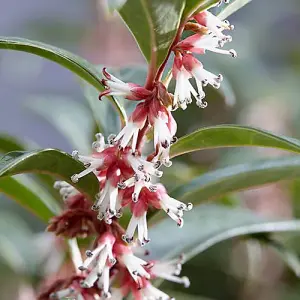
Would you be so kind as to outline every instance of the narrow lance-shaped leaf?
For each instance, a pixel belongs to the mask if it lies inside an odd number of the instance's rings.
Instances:
[[[32,191],[32,190],[16,180],[16,179],[9,177],[0,178],[0,193],[4,193],[6,195],[10,198],[14,200],[28,210],[46,222],[53,216],[57,213],[56,207],[46,202],[46,199],[41,197]]]
[[[102,76],[93,65],[88,62],[84,59],[74,54],[62,49],[46,44],[26,39],[19,38],[13,37],[0,37],[0,49],[14,50],[28,52],[45,58],[55,62],[68,69],[92,85],[99,91],[105,90],[101,83]],[[113,104],[117,110],[124,125],[126,121],[126,115],[123,109],[116,100],[112,97],[107,97]]]
[[[33,148],[33,143],[27,143],[29,142],[22,143],[14,137],[5,134],[1,134],[3,135],[0,135],[0,153],[3,154],[14,151],[28,151]],[[53,189],[53,185],[54,181],[52,177],[48,175],[44,174],[37,174],[37,176],[39,180],[44,186],[48,188],[49,191],[56,199],[60,199],[60,197],[58,198],[58,194],[59,195],[57,191]]]
[[[172,43],[177,33],[177,29],[178,29],[184,7],[185,1],[179,0],[167,0],[163,1],[159,0],[128,0],[119,12],[121,16],[131,31],[147,61],[151,63],[154,67],[159,67],[166,58]]]
[[[69,154],[53,149],[45,149],[29,152],[12,152],[0,159],[0,178],[24,173],[39,173],[50,174],[63,180],[71,184],[88,198],[93,201],[95,196],[99,190],[99,184],[96,176],[91,173],[85,176],[75,184],[71,181],[71,176],[76,173],[79,173],[85,169],[82,163],[73,159]]]
[[[192,180],[191,182],[177,188],[171,193],[173,197],[181,199],[187,199],[191,202],[193,195],[197,195],[194,199],[195,203],[199,203],[224,194],[254,187],[283,180],[292,179],[296,178],[300,176],[300,156],[293,156],[291,157],[278,158],[276,159],[262,160],[250,163],[236,165],[209,172]]]
[[[171,147],[171,157],[175,157],[183,154],[200,150],[227,147],[267,147],[276,148],[288,151],[300,153],[300,141],[298,140],[282,136],[276,135],[264,130],[245,126],[233,125],[220,125],[218,126],[208,127],[204,128],[182,137]]]
[[[200,253],[220,242],[226,240],[236,237],[258,233],[275,232],[300,231],[300,220],[266,220],[261,218],[252,212],[244,209],[236,208],[230,208],[218,205],[199,205],[185,215],[185,225],[176,231],[176,234],[170,235],[168,233],[174,230],[174,220],[166,219],[153,226],[150,230],[149,235],[151,239],[149,246],[149,251],[157,258],[168,258],[175,257],[185,252],[186,261]]]

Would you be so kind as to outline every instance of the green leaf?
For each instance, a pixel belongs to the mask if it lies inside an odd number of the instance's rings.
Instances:
[[[53,149],[46,149],[29,152],[12,152],[4,156],[0,160],[0,178],[24,173],[37,173],[50,174],[68,182],[81,192],[88,198],[93,201],[95,196],[99,190],[99,184],[95,175],[91,173],[80,179],[78,183],[74,184],[70,179],[73,174],[81,172],[85,169],[82,163],[73,159],[69,154]]]
[[[18,140],[14,137],[5,134],[1,134],[3,135],[0,135],[0,153],[4,154],[9,152],[16,151],[23,151],[28,150],[28,151],[33,148],[33,143],[28,143],[23,144]],[[51,177],[51,176],[44,174],[37,174],[38,179],[42,182],[44,186],[48,188],[49,191],[55,198],[60,199],[59,194],[56,190],[53,189],[53,185],[54,181]]]
[[[89,62],[82,58],[72,53],[62,49],[46,44],[26,39],[19,38],[13,37],[0,37],[0,49],[13,50],[22,51],[34,54],[45,58],[55,62],[68,69],[96,88],[100,92],[104,90],[104,88],[101,83],[102,76],[100,72],[98,72],[94,65],[90,64]],[[123,109],[116,100],[112,97],[107,97],[112,102],[120,116],[122,122],[125,123],[126,121],[126,115]]]
[[[288,151],[300,153],[300,141],[282,136],[276,135],[264,130],[245,126],[233,125],[221,125],[217,126],[207,127],[194,132],[179,139],[171,148],[170,157],[175,157],[183,154],[200,150],[217,148],[228,147],[250,147],[267,147],[276,148]]]
[[[230,208],[222,206],[212,205],[200,205],[185,214],[185,223],[183,227],[177,229],[176,233],[170,235],[169,233],[175,230],[176,225],[172,219],[165,219],[154,226],[150,228],[149,235],[151,239],[149,246],[149,251],[157,258],[171,258],[185,252],[186,260],[188,260],[209,248],[222,241],[237,237],[256,233],[275,232],[300,231],[300,220],[276,220],[272,221],[263,219],[249,210],[237,208]]]
[[[190,203],[194,194],[198,194],[194,200],[198,203],[228,193],[258,186],[283,180],[292,179],[296,178],[300,176],[300,156],[290,156],[292,157],[287,157],[265,160],[260,160],[255,162],[231,166],[209,172],[194,179],[190,182],[176,189],[171,193],[172,197],[180,199],[188,199]]]
[[[218,17],[222,20],[226,19],[226,18],[234,13],[240,9],[244,6],[252,1],[253,0],[235,0],[230,3],[224,6],[224,8],[218,15]]]
[[[48,199],[50,198],[49,196],[45,197],[45,192],[40,194],[35,193],[31,189],[14,178],[9,177],[0,178],[0,192],[5,194],[10,198],[14,200],[28,210],[41,219],[46,222],[58,212],[57,207],[54,202],[49,203]],[[32,188],[32,182],[31,185]]]
[[[201,12],[201,11],[209,9],[211,7],[216,5],[219,1],[220,0],[187,0],[182,18],[183,21],[186,21],[186,19],[193,15],[196,12]]]
[[[88,108],[81,103],[79,103],[65,97],[55,96],[32,96],[26,104],[26,107],[44,118],[60,132],[63,134],[70,143],[73,148],[85,153],[91,153],[91,137],[94,130],[94,121]]]
[[[5,153],[13,151],[23,151],[25,150],[25,146],[18,140],[14,137],[10,136],[6,134],[0,134],[0,153]]]
[[[177,33],[177,29],[178,29],[184,7],[185,1],[181,0],[167,0],[163,1],[159,0],[128,0],[119,12],[121,16],[131,31],[147,61],[152,63],[153,67],[159,67],[166,58],[172,43]]]

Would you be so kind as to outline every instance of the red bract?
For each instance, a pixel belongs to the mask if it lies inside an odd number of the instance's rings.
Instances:
[[[68,238],[80,237],[84,238],[96,233],[95,228],[96,214],[90,209],[91,203],[81,194],[78,193],[74,195],[69,197],[65,200],[65,209],[60,215],[56,216],[51,219],[46,231],[53,232],[58,236],[62,236]],[[66,183],[56,182],[56,186],[58,183],[62,185],[61,189],[61,193],[63,193],[71,190],[69,185]]]

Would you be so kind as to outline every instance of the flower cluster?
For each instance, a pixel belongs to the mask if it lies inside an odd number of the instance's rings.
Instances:
[[[176,84],[174,96],[174,101],[173,106],[175,110],[178,107],[186,110],[187,104],[192,103],[192,95],[196,100],[196,104],[201,108],[207,107],[207,102],[203,100],[205,97],[205,93],[203,87],[209,84],[215,88],[219,88],[223,78],[221,74],[216,75],[204,69],[203,64],[195,58],[193,54],[204,54],[208,51],[228,55],[234,58],[238,56],[234,49],[224,50],[223,47],[226,43],[232,41],[232,37],[223,33],[224,30],[232,30],[234,27],[227,21],[222,21],[208,11],[203,11],[193,16],[192,20],[186,24],[186,29],[193,31],[194,34],[177,43],[173,48],[175,55],[172,71],[173,76],[176,80]],[[190,78],[194,78],[196,82],[196,90],[189,81]]]
[[[185,204],[169,196],[165,188],[158,180],[163,174],[162,166],[171,167],[170,148],[176,141],[177,125],[170,110],[180,107],[184,110],[194,97],[198,106],[203,108],[207,106],[203,87],[208,84],[218,89],[223,75],[216,75],[204,69],[203,65],[195,58],[194,54],[203,54],[207,51],[224,54],[236,57],[235,50],[224,50],[223,46],[232,39],[222,31],[234,29],[228,22],[220,20],[209,12],[205,11],[195,14],[185,25],[185,29],[195,33],[179,42],[176,38],[171,49],[175,55],[172,74],[176,82],[174,95],[168,92],[166,87],[160,80],[160,75],[154,78],[152,83],[147,82],[145,87],[132,83],[126,83],[115,77],[104,68],[102,84],[106,88],[99,96],[100,101],[105,96],[122,96],[128,100],[138,102],[127,123],[117,135],[110,135],[107,139],[100,133],[96,134],[96,140],[92,145],[92,155],[82,155],[77,151],[72,151],[73,158],[83,163],[85,168],[82,172],[73,175],[70,182],[76,183],[88,174],[93,173],[98,180],[99,192],[94,199],[88,199],[67,182],[57,181],[55,185],[64,200],[65,208],[63,212],[51,220],[47,230],[66,238],[77,238],[96,237],[91,250],[85,251],[86,259],[82,260],[81,252],[76,243],[72,256],[77,272],[71,276],[57,280],[42,290],[39,300],[68,298],[82,300],[111,299],[115,300],[122,299],[131,293],[135,300],[170,300],[169,296],[152,285],[151,280],[161,278],[189,286],[189,278],[179,277],[183,258],[163,262],[147,260],[142,247],[150,241],[147,223],[147,213],[149,209],[162,209],[176,222],[179,227],[183,227],[183,213],[192,209],[192,203]],[[153,153],[145,157],[142,152],[146,136],[153,135]],[[118,222],[125,208],[132,213],[126,230],[122,228]],[[190,83],[190,78],[195,78],[196,88]]]
[[[141,246],[149,241],[146,216],[149,207],[153,207],[157,209],[162,209],[181,227],[183,224],[183,212],[191,209],[193,204],[186,204],[170,197],[162,184],[153,184],[150,180],[154,177],[161,177],[163,173],[160,169],[161,163],[155,158],[151,161],[146,160],[138,152],[134,152],[129,146],[122,147],[115,136],[110,136],[108,140],[108,144],[105,144],[104,137],[100,134],[96,134],[97,141],[93,143],[94,153],[90,156],[85,156],[79,155],[77,151],[73,151],[73,157],[81,161],[86,165],[86,169],[82,172],[78,174],[74,174],[71,179],[74,183],[90,172],[94,172],[99,181],[100,191],[96,196],[96,201],[92,206],[92,210],[97,212],[97,219],[104,220],[107,224],[111,224],[113,218],[121,218],[123,208],[129,206],[132,212],[132,216],[126,232],[123,236],[124,241],[129,243],[133,241],[136,228],[138,232],[138,240]],[[75,194],[71,199],[80,196]]]
[[[159,278],[182,284],[187,288],[190,284],[187,277],[179,277],[181,270],[181,265],[183,261],[183,257],[165,262],[155,261],[147,261],[137,256],[142,252],[140,248],[136,246],[128,246],[114,234],[109,229],[95,241],[93,250],[86,251],[86,258],[83,262],[81,256],[76,258],[80,260],[74,264],[79,266],[80,274],[75,275],[68,278],[58,279],[45,288],[38,298],[39,300],[54,299],[58,300],[63,299],[70,298],[78,300],[106,299],[121,300],[130,293],[134,294],[135,299],[155,299],[170,300],[169,296],[151,284],[151,280]],[[144,252],[143,255],[148,254]]]

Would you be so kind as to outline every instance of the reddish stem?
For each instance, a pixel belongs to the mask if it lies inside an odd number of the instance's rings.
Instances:
[[[182,23],[179,27],[175,38],[172,44],[164,61],[160,67],[156,75],[155,80],[156,81],[160,81],[164,70],[171,53],[172,52],[175,45],[179,42],[184,29],[185,25],[188,20],[188,19],[183,22]]]

